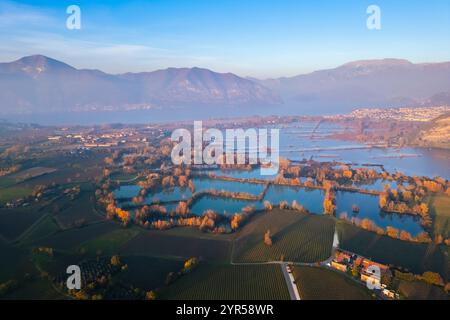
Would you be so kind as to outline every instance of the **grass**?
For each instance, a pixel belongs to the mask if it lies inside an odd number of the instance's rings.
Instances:
[[[32,190],[31,188],[15,186],[10,186],[12,187],[8,187],[0,189],[0,203],[4,203],[15,200],[15,199],[22,198],[29,196],[31,194]]]
[[[340,247],[346,250],[357,253],[381,263],[402,267],[416,274],[421,274],[426,271],[432,271],[440,273],[444,279],[448,279],[450,271],[449,247],[441,246],[437,246],[433,244],[424,244],[409,242],[378,235],[372,232],[366,231],[344,222],[340,222],[337,224],[340,242]]]
[[[201,264],[198,268],[194,270],[189,274],[183,276],[168,287],[161,291],[161,299],[194,300],[270,300],[290,300],[290,298],[286,283],[279,265],[232,266],[231,265],[223,266]]]
[[[331,254],[331,249],[333,241],[334,229],[334,222],[330,217],[304,214],[295,211],[281,210],[276,209],[262,214],[256,217],[252,220],[239,232],[238,237],[235,243],[233,258],[235,262],[260,262],[275,261],[316,262],[326,260]],[[270,230],[272,237],[272,246],[265,245],[263,241],[266,230]]]
[[[293,272],[301,299],[308,300],[368,300],[372,298],[370,291],[362,285],[358,284],[353,280],[344,275],[334,271],[315,267],[294,266]]]
[[[433,231],[435,235],[440,234],[445,238],[450,237],[450,196],[442,195],[437,195],[429,197],[428,202],[430,210],[430,213],[433,219]]]
[[[183,259],[193,257],[197,257],[206,260],[229,262],[231,249],[231,243],[230,241],[199,238],[168,235],[163,231],[152,230],[143,232],[128,242],[119,252],[123,255],[140,255],[160,257],[179,258]]]
[[[99,253],[105,255],[112,255],[118,253],[121,247],[126,243],[138,235],[142,231],[137,228],[129,228],[125,229],[120,229],[107,233],[88,241],[81,244],[77,250],[82,249],[88,254],[95,255]]]

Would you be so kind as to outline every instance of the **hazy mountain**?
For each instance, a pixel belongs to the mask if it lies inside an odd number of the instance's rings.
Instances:
[[[450,104],[450,62],[421,64],[414,64],[406,60],[390,59],[357,61],[348,63],[333,69],[323,70],[288,78],[261,80],[250,78],[245,79],[230,73],[217,73],[206,69],[194,68],[170,68],[153,72],[131,73],[112,75],[96,70],[80,70],[59,61],[40,55],[26,57],[10,63],[0,63],[0,114],[66,113],[70,111],[123,111],[152,109],[155,119],[171,119],[175,116],[198,118],[260,114],[300,114],[341,113],[363,107],[384,107]],[[166,110],[176,108],[176,114]]]
[[[79,70],[59,61],[40,55],[36,55],[23,58],[10,63],[0,63],[0,113],[39,113],[73,111],[82,111],[127,110],[161,108],[173,106],[179,107],[200,105],[239,106],[252,106],[277,104],[281,102],[278,96],[263,86],[255,82],[242,78],[230,73],[223,74],[200,68],[173,68],[145,73],[131,73],[120,75],[110,75],[97,70]]]
[[[259,82],[278,93],[289,107],[294,110],[308,112],[308,108],[325,112],[341,112],[350,110],[357,107],[389,107],[409,105],[433,104],[437,102],[449,101],[448,94],[450,87],[450,62],[438,63],[414,64],[406,60],[390,59],[368,60],[351,62],[333,69],[323,70],[288,78],[270,79]]]

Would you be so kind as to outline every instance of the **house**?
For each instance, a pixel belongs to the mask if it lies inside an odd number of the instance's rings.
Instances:
[[[377,275],[371,273],[361,272],[360,276],[362,281],[369,284],[370,283],[373,288],[381,288],[381,277]]]
[[[331,262],[331,267],[342,272],[346,272],[347,270],[347,265],[343,263],[338,262],[334,260],[332,261]]]
[[[391,290],[385,288],[385,289],[382,290],[383,295],[384,295],[389,298],[394,299],[398,297],[398,294],[395,293],[395,291]]]

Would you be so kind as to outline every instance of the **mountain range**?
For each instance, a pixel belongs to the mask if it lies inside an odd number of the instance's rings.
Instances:
[[[215,109],[223,111],[224,116],[232,111],[238,114],[244,110],[250,110],[255,113],[263,109],[274,114],[293,113],[298,114],[316,112],[339,113],[359,107],[390,107],[407,105],[450,104],[450,62],[419,64],[414,64],[406,60],[390,59],[358,61],[348,63],[333,69],[322,70],[294,77],[262,80],[250,78],[243,78],[231,73],[219,73],[200,68],[171,68],[151,72],[131,73],[113,75],[97,70],[77,69],[65,63],[40,55],[32,55],[7,63],[0,63],[0,114],[65,113],[75,111],[94,111],[167,110],[171,108],[183,109],[188,111],[203,107],[204,112]]]

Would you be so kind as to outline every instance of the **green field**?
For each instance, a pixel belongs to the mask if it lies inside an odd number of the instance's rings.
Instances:
[[[10,186],[12,187],[1,188],[0,191],[0,203],[4,203],[20,198],[26,197],[30,195],[32,191],[32,189],[26,187],[16,186]]]
[[[339,222],[337,225],[340,242],[340,247],[346,250],[357,253],[381,263],[403,267],[416,274],[421,274],[426,271],[432,271],[440,273],[444,279],[448,279],[450,272],[449,247],[415,243],[395,239],[385,236],[380,236],[375,233],[363,230],[347,223]]]
[[[429,198],[428,202],[430,210],[431,215],[433,220],[433,226],[434,234],[439,234],[446,238],[450,238],[450,196],[442,195],[434,196]]]
[[[306,214],[293,211],[276,209],[262,214],[252,219],[238,234],[235,243],[233,258],[235,262],[255,262],[280,261],[284,256],[284,261],[307,262],[317,262],[325,260],[331,255],[331,249],[333,241],[334,229],[334,222],[330,217]],[[264,234],[267,230],[271,231],[273,244],[269,247],[263,243]]]
[[[293,272],[301,299],[308,300],[367,300],[372,298],[370,291],[362,285],[357,283],[343,274],[330,270],[314,267],[295,266]]]
[[[115,230],[111,232],[101,235],[93,239],[83,243],[79,245],[78,250],[83,249],[87,254],[96,255],[96,254],[109,255],[117,254],[122,246],[129,241],[138,235],[138,234],[143,231],[136,227],[134,228],[126,228]]]
[[[120,255],[139,255],[176,258],[184,258],[197,257],[206,260],[229,262],[231,250],[231,241],[223,240],[214,240],[210,238],[201,238],[167,235],[165,231],[149,230],[142,233],[132,239],[127,243],[123,247],[120,251]]]
[[[290,298],[286,283],[279,265],[239,266],[219,266],[203,264],[189,274],[182,277],[161,292],[161,299],[175,299],[198,300],[204,299],[221,300],[247,299],[252,300],[258,299],[263,300],[290,300]]]

